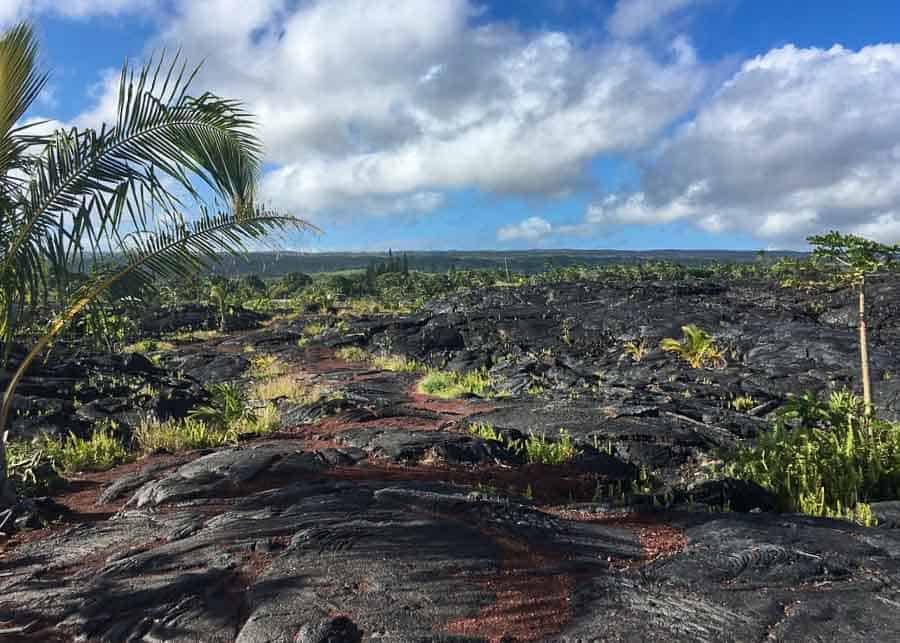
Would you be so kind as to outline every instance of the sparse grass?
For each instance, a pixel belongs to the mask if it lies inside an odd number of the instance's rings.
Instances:
[[[70,473],[85,471],[101,471],[109,469],[128,460],[128,452],[122,444],[107,427],[101,427],[95,429],[89,438],[82,438],[71,432],[66,439],[59,441],[49,438],[45,438],[43,446],[49,458],[61,472]]]
[[[341,360],[353,362],[368,362],[372,357],[370,353],[362,348],[357,346],[348,346],[340,348],[336,352],[336,357]]]
[[[489,423],[474,423],[469,425],[467,430],[469,434],[487,441],[493,441],[502,442],[504,437]]]
[[[134,439],[138,449],[143,453],[149,453],[160,450],[175,452],[189,450],[221,447],[235,444],[237,440],[237,432],[213,428],[205,422],[188,417],[188,418],[159,421],[153,418],[148,418],[139,425],[134,433]]]
[[[421,393],[444,399],[454,399],[469,394],[481,397],[494,397],[493,382],[485,369],[481,369],[461,374],[453,372],[434,370],[430,370],[417,386],[417,390]]]
[[[734,398],[731,403],[732,408],[740,412],[746,412],[758,406],[758,401],[750,395],[742,395]]]
[[[425,366],[413,359],[400,355],[377,355],[370,358],[370,363],[374,368],[387,371],[415,373],[425,371]]]
[[[236,445],[241,435],[265,435],[280,427],[280,419],[277,410],[273,404],[268,404],[255,412],[233,419],[228,425],[215,425],[193,417],[160,421],[154,418],[148,418],[139,425],[134,433],[134,439],[139,452],[146,453],[161,450],[175,452],[199,449],[217,448]]]
[[[169,351],[173,350],[177,347],[170,342],[152,339],[144,339],[126,346],[122,350],[126,353],[149,353],[161,351]]]
[[[551,465],[558,465],[566,463],[579,455],[580,451],[576,449],[572,442],[571,437],[565,429],[560,429],[558,440],[548,440],[543,434],[539,436],[532,434],[527,439],[516,441],[512,441],[508,444],[513,448],[523,452],[529,463],[539,463]]]
[[[181,331],[167,335],[166,338],[173,341],[183,343],[187,343],[203,341],[207,341],[224,337],[224,333],[218,330],[195,330],[191,331]]]
[[[693,324],[682,326],[683,338],[679,340],[668,338],[661,340],[660,347],[663,351],[675,353],[694,368],[710,367],[717,368],[724,368],[726,361],[721,351],[707,332]]]
[[[286,373],[288,369],[286,364],[276,356],[269,354],[260,354],[251,358],[251,368],[249,372],[251,377],[262,378],[277,377]]]
[[[543,434],[539,436],[532,434],[527,438],[518,440],[511,440],[507,439],[489,423],[474,423],[469,425],[467,430],[469,434],[487,441],[501,442],[509,449],[523,454],[529,463],[539,463],[551,465],[557,465],[564,464],[579,455],[581,451],[576,449],[568,432],[564,429],[560,429],[558,439],[554,440],[547,439]]]
[[[327,396],[328,392],[326,388],[318,385],[310,386],[290,375],[283,375],[256,383],[250,390],[250,397],[258,400],[271,401],[281,399],[285,399],[295,402],[307,404],[312,403]]]

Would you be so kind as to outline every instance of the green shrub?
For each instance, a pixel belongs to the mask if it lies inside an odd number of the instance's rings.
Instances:
[[[481,369],[462,374],[437,370],[430,370],[418,385],[417,390],[421,393],[444,399],[458,398],[468,394],[476,395],[480,397],[494,397],[493,382],[485,369]]]
[[[663,351],[676,353],[693,368],[699,368],[707,366],[717,368],[721,368],[725,366],[724,356],[707,332],[693,324],[690,324],[682,327],[683,336],[682,340],[668,338],[661,340],[660,347]]]
[[[89,438],[82,438],[72,433],[63,440],[59,441],[46,437],[43,446],[49,458],[61,472],[68,473],[87,471],[101,471],[109,469],[128,460],[128,454],[125,448],[108,428],[96,428]]]
[[[729,475],[756,482],[776,494],[782,510],[849,519],[868,524],[873,521],[867,502],[900,498],[900,424],[865,417],[861,399],[847,392],[833,393],[825,403],[809,395],[793,400],[776,416],[772,430],[760,436],[755,445],[738,449],[725,469]]]

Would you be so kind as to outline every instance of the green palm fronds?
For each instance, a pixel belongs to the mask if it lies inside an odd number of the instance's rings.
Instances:
[[[661,341],[660,347],[663,351],[675,353],[689,363],[692,368],[710,367],[717,368],[723,368],[726,363],[722,353],[708,333],[694,324],[690,324],[682,327],[683,337],[680,341],[673,338],[666,338]]]
[[[20,25],[0,35],[0,345],[5,359],[12,341],[25,322],[35,319],[38,305],[55,294],[59,311],[13,374],[0,406],[0,437],[6,425],[15,389],[30,364],[77,315],[107,298],[139,296],[155,288],[162,278],[189,278],[224,255],[242,252],[247,244],[282,229],[316,230],[298,218],[257,207],[255,200],[262,150],[252,118],[240,103],[207,93],[195,95],[189,91],[197,69],[163,56],[138,69],[126,65],[122,70],[115,121],[96,130],[73,128],[40,137],[19,122],[47,80],[36,68],[37,42],[29,25]],[[0,501],[9,499],[4,487],[3,447],[0,439]],[[73,280],[73,271],[82,271],[90,267],[90,277]],[[212,206],[203,196],[212,192]]]

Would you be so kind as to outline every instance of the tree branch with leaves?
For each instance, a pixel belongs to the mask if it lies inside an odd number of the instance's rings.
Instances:
[[[885,245],[859,236],[832,231],[825,235],[811,236],[807,240],[813,248],[812,263],[824,277],[824,284],[833,287],[849,287],[857,291],[858,301],[858,328],[861,374],[865,412],[867,416],[871,416],[873,408],[868,350],[866,314],[866,279],[879,274],[895,271],[900,267],[900,245]]]

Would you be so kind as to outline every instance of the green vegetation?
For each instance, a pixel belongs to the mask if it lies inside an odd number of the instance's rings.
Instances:
[[[230,428],[240,424],[252,422],[256,419],[254,411],[248,406],[245,391],[237,383],[222,383],[207,387],[210,394],[210,402],[191,411],[189,417],[215,427]]]
[[[0,413],[0,507],[14,504],[16,493],[6,474],[5,433],[16,389],[32,363],[84,312],[103,311],[126,295],[140,302],[166,278],[188,278],[217,261],[222,254],[238,253],[245,242],[258,240],[272,231],[289,227],[311,229],[304,221],[255,206],[256,181],[260,170],[261,145],[253,130],[253,119],[237,102],[189,89],[195,74],[178,61],[151,60],[142,70],[122,69],[116,122],[97,130],[75,128],[43,135],[22,120],[46,85],[47,77],[36,69],[37,45],[32,29],[23,23],[0,35],[0,184],[0,352],[5,363],[14,340],[26,340],[32,347],[13,372],[4,392]],[[97,442],[87,446],[72,442],[72,448],[96,458],[117,458],[111,444]],[[216,213],[203,201],[206,193],[228,210]],[[72,266],[89,266],[90,274],[73,275]],[[52,297],[55,305],[45,326],[46,304]],[[188,223],[183,212],[198,213]],[[124,225],[135,232],[124,234]]]
[[[527,439],[509,442],[513,449],[523,452],[530,463],[538,463],[552,465],[561,465],[575,458],[580,452],[573,445],[571,437],[565,429],[560,429],[558,440],[548,440],[543,434],[539,436],[532,434]]]
[[[809,394],[791,401],[778,413],[771,431],[759,437],[755,445],[741,448],[732,457],[725,470],[729,475],[753,481],[770,490],[776,495],[785,511],[797,511],[816,516],[826,516],[849,519],[866,524],[873,522],[868,502],[900,498],[900,424],[882,421],[866,416],[862,399],[845,391],[832,394],[824,403]]]
[[[866,316],[866,280],[869,276],[900,269],[900,245],[887,246],[858,236],[834,232],[824,235],[808,237],[808,241],[814,248],[812,263],[824,278],[825,284],[831,287],[849,287],[856,290],[858,295],[858,331],[864,408],[867,415],[871,415],[873,411],[869,367]]]
[[[417,386],[417,390],[421,393],[444,399],[458,398],[467,395],[472,395],[489,398],[494,396],[493,381],[484,368],[474,371],[460,374],[460,373],[436,370],[429,370]]]
[[[413,359],[400,355],[385,354],[383,355],[376,355],[370,356],[369,361],[372,366],[377,369],[395,372],[417,373],[426,370],[425,366]]]
[[[731,403],[732,408],[740,412],[746,412],[754,408],[758,405],[758,401],[751,396],[742,395],[734,398]]]
[[[37,440],[26,442],[12,442],[8,444],[5,453],[8,474],[15,484],[18,491],[27,496],[33,496],[44,495],[64,486],[65,482],[59,475],[56,464],[45,446],[45,440]]]
[[[347,346],[341,348],[336,351],[336,357],[341,360],[353,362],[367,362],[372,356],[363,348],[356,346]]]
[[[489,423],[473,423],[468,426],[468,433],[483,440],[503,443],[510,450],[521,453],[529,463],[538,463],[550,465],[563,465],[578,456],[582,452],[576,449],[568,432],[564,429],[560,429],[558,439],[550,440],[543,435],[537,436],[533,434],[526,438],[515,440],[507,439]]]
[[[671,338],[663,339],[660,344],[661,350],[677,354],[693,368],[711,367],[716,368],[723,368],[726,362],[722,353],[708,333],[695,325],[691,324],[682,327],[683,337],[681,341]]]
[[[170,342],[151,339],[145,339],[125,346],[122,350],[127,353],[148,353],[166,351],[171,351],[175,349],[175,345]]]
[[[487,441],[504,442],[502,435],[496,430],[492,424],[488,423],[473,423],[468,426],[468,432],[469,434]]]
[[[235,431],[217,429],[202,421],[188,417],[181,419],[171,419],[161,422],[152,418],[144,421],[135,429],[134,438],[138,450],[143,453],[150,453],[158,451],[166,451],[175,452],[187,450],[222,447],[235,444],[237,440],[237,435]]]
[[[649,353],[650,348],[648,343],[644,338],[636,342],[634,341],[628,341],[623,344],[623,349],[626,355],[628,355],[634,362],[638,363],[642,361],[645,356]]]
[[[82,438],[72,433],[63,440],[59,441],[44,437],[44,447],[50,460],[55,463],[61,473],[70,473],[84,471],[100,471],[108,469],[126,461],[128,457],[128,452],[122,444],[107,427],[94,428],[90,438]]]

